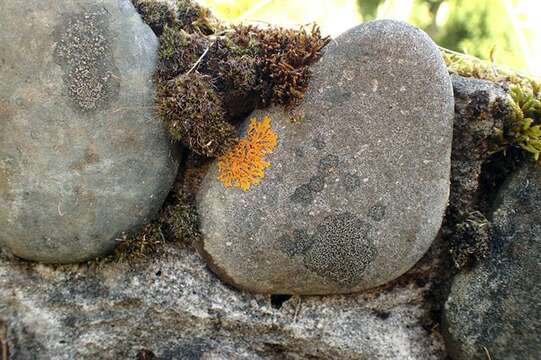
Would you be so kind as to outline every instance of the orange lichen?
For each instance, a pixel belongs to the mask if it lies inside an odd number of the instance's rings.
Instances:
[[[218,163],[219,174],[218,178],[227,188],[234,187],[248,191],[252,185],[256,185],[260,183],[265,174],[264,170],[270,166],[270,163],[264,160],[265,155],[272,153],[277,143],[277,134],[271,129],[271,120],[269,116],[265,116],[259,124],[256,118],[252,118],[247,132],[247,136],[239,141],[232,150],[219,158]]]

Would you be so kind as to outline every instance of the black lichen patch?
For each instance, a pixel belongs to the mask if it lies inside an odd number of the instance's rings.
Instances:
[[[309,236],[306,230],[302,229],[296,229],[290,234],[285,234],[281,236],[279,240],[280,248],[287,256],[293,257],[297,255],[301,255],[305,254],[312,245],[313,241],[313,237]]]
[[[322,150],[326,147],[326,143],[324,139],[321,137],[318,137],[314,138],[312,143],[313,147],[317,150]]]
[[[354,286],[361,281],[365,269],[372,262],[376,255],[376,249],[369,235],[370,225],[347,212],[334,215],[327,216],[318,227],[313,240],[313,244],[304,256],[304,263],[306,267],[321,276],[345,287]]]
[[[378,222],[382,221],[385,217],[386,211],[386,206],[380,203],[374,205],[369,209],[368,213],[368,217],[373,220],[377,222]]]
[[[303,205],[310,205],[314,199],[314,193],[311,188],[309,184],[303,184],[301,185],[295,189],[294,193],[290,196],[290,200],[295,203],[297,203]]]
[[[108,12],[101,8],[96,7],[87,9],[84,13],[66,15],[64,20],[55,31],[55,38],[58,39],[54,54],[55,60],[64,70],[63,81],[68,95],[77,110],[84,112],[89,112],[107,108],[118,95],[120,83],[115,76],[115,67],[112,52],[109,25],[110,20]]]
[[[290,200],[295,203],[303,205],[310,205],[314,200],[316,194],[324,190],[325,184],[325,178],[322,174],[318,174],[311,177],[308,183],[301,185],[295,189],[294,193],[290,196]]]
[[[311,191],[317,193],[321,192],[324,189],[325,185],[325,179],[323,176],[319,175],[315,175],[310,178],[308,185]]]
[[[344,187],[347,192],[352,192],[358,189],[361,185],[361,179],[359,175],[352,173],[346,173],[343,177],[343,181]]]

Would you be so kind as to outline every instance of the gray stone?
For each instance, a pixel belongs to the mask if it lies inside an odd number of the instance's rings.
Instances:
[[[381,359],[444,360],[445,352],[441,336],[431,329],[435,326],[430,320],[430,305],[425,299],[432,286],[436,257],[431,257],[399,283],[370,293],[348,296],[275,298],[239,292],[223,283],[210,272],[193,248],[180,244],[165,246],[162,255],[147,257],[139,262],[102,264],[98,266],[80,265],[48,265],[26,262],[0,255],[0,343],[8,344],[11,360],[28,359],[42,360],[147,359],[171,360],[208,359],[326,359]],[[419,277],[427,280],[422,286],[418,284]],[[1,336],[4,329],[8,336]]]
[[[46,262],[77,262],[104,254],[112,249],[123,232],[129,232],[146,222],[159,210],[174,180],[178,164],[166,132],[153,109],[154,88],[152,76],[157,56],[157,38],[138,16],[129,0],[106,0],[99,3],[89,0],[58,1],[54,0],[1,0],[0,7],[2,18],[0,32],[0,203],[0,244],[22,258]]]
[[[449,298],[445,304],[444,321],[448,348],[454,359],[504,359],[508,360],[521,359],[539,359],[541,352],[539,340],[541,336],[541,238],[541,171],[537,165],[531,165],[518,171],[503,188],[498,196],[497,204],[491,218],[494,232],[491,257],[471,271],[458,274],[454,279]]]
[[[448,196],[453,107],[451,82],[438,50],[428,36],[420,30],[404,23],[393,21],[376,21],[358,26],[332,41],[322,59],[313,68],[314,74],[302,105],[287,112],[279,107],[253,113],[260,121],[265,114],[271,116],[273,129],[278,135],[278,146],[266,159],[271,165],[261,183],[246,192],[238,189],[226,189],[217,178],[217,166],[212,167],[202,185],[198,200],[203,241],[197,246],[214,271],[231,284],[250,291],[266,293],[311,294],[349,293],[381,285],[401,275],[413,266],[427,250],[439,230]]]

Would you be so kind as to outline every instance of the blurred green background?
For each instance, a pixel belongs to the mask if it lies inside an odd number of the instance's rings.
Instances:
[[[220,19],[234,23],[257,24],[272,24],[291,27],[317,22],[321,27],[323,33],[334,36],[361,22],[375,19],[388,18],[406,21],[423,29],[440,45],[449,49],[473,55],[485,59],[490,59],[492,49],[494,62],[537,76],[541,76],[541,0],[198,0],[199,3],[210,8]]]

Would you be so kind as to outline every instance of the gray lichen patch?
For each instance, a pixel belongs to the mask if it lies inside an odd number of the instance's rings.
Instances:
[[[279,242],[281,250],[287,255],[291,257],[304,254],[309,250],[313,243],[313,238],[308,234],[306,230],[302,229],[296,229],[290,234],[285,234],[281,237]]]
[[[319,172],[324,175],[328,175],[331,172],[338,167],[340,161],[338,156],[333,154],[329,154],[320,160],[319,165]]]
[[[370,208],[368,212],[368,217],[373,220],[377,222],[379,222],[383,220],[385,216],[386,212],[386,208],[385,204],[377,203]]]
[[[376,249],[369,235],[370,225],[348,212],[327,216],[317,228],[312,245],[305,255],[304,260],[306,267],[324,278],[338,283],[343,286],[354,286],[361,281],[365,269],[372,262],[376,255]]]
[[[78,110],[85,112],[89,112],[107,108],[118,95],[120,85],[115,74],[115,68],[111,46],[109,26],[109,13],[104,9],[95,7],[87,10],[83,13],[65,15],[65,20],[56,27],[55,36],[58,40],[54,54],[56,63],[62,67],[64,73],[63,80],[67,93]]]
[[[352,192],[359,188],[361,184],[361,179],[359,175],[350,173],[346,173],[343,177],[343,183],[346,191],[348,192]]]
[[[290,200],[295,203],[297,203],[303,205],[310,205],[314,199],[314,193],[310,187],[309,184],[303,184],[298,187],[297,187],[293,193],[290,197]]]

